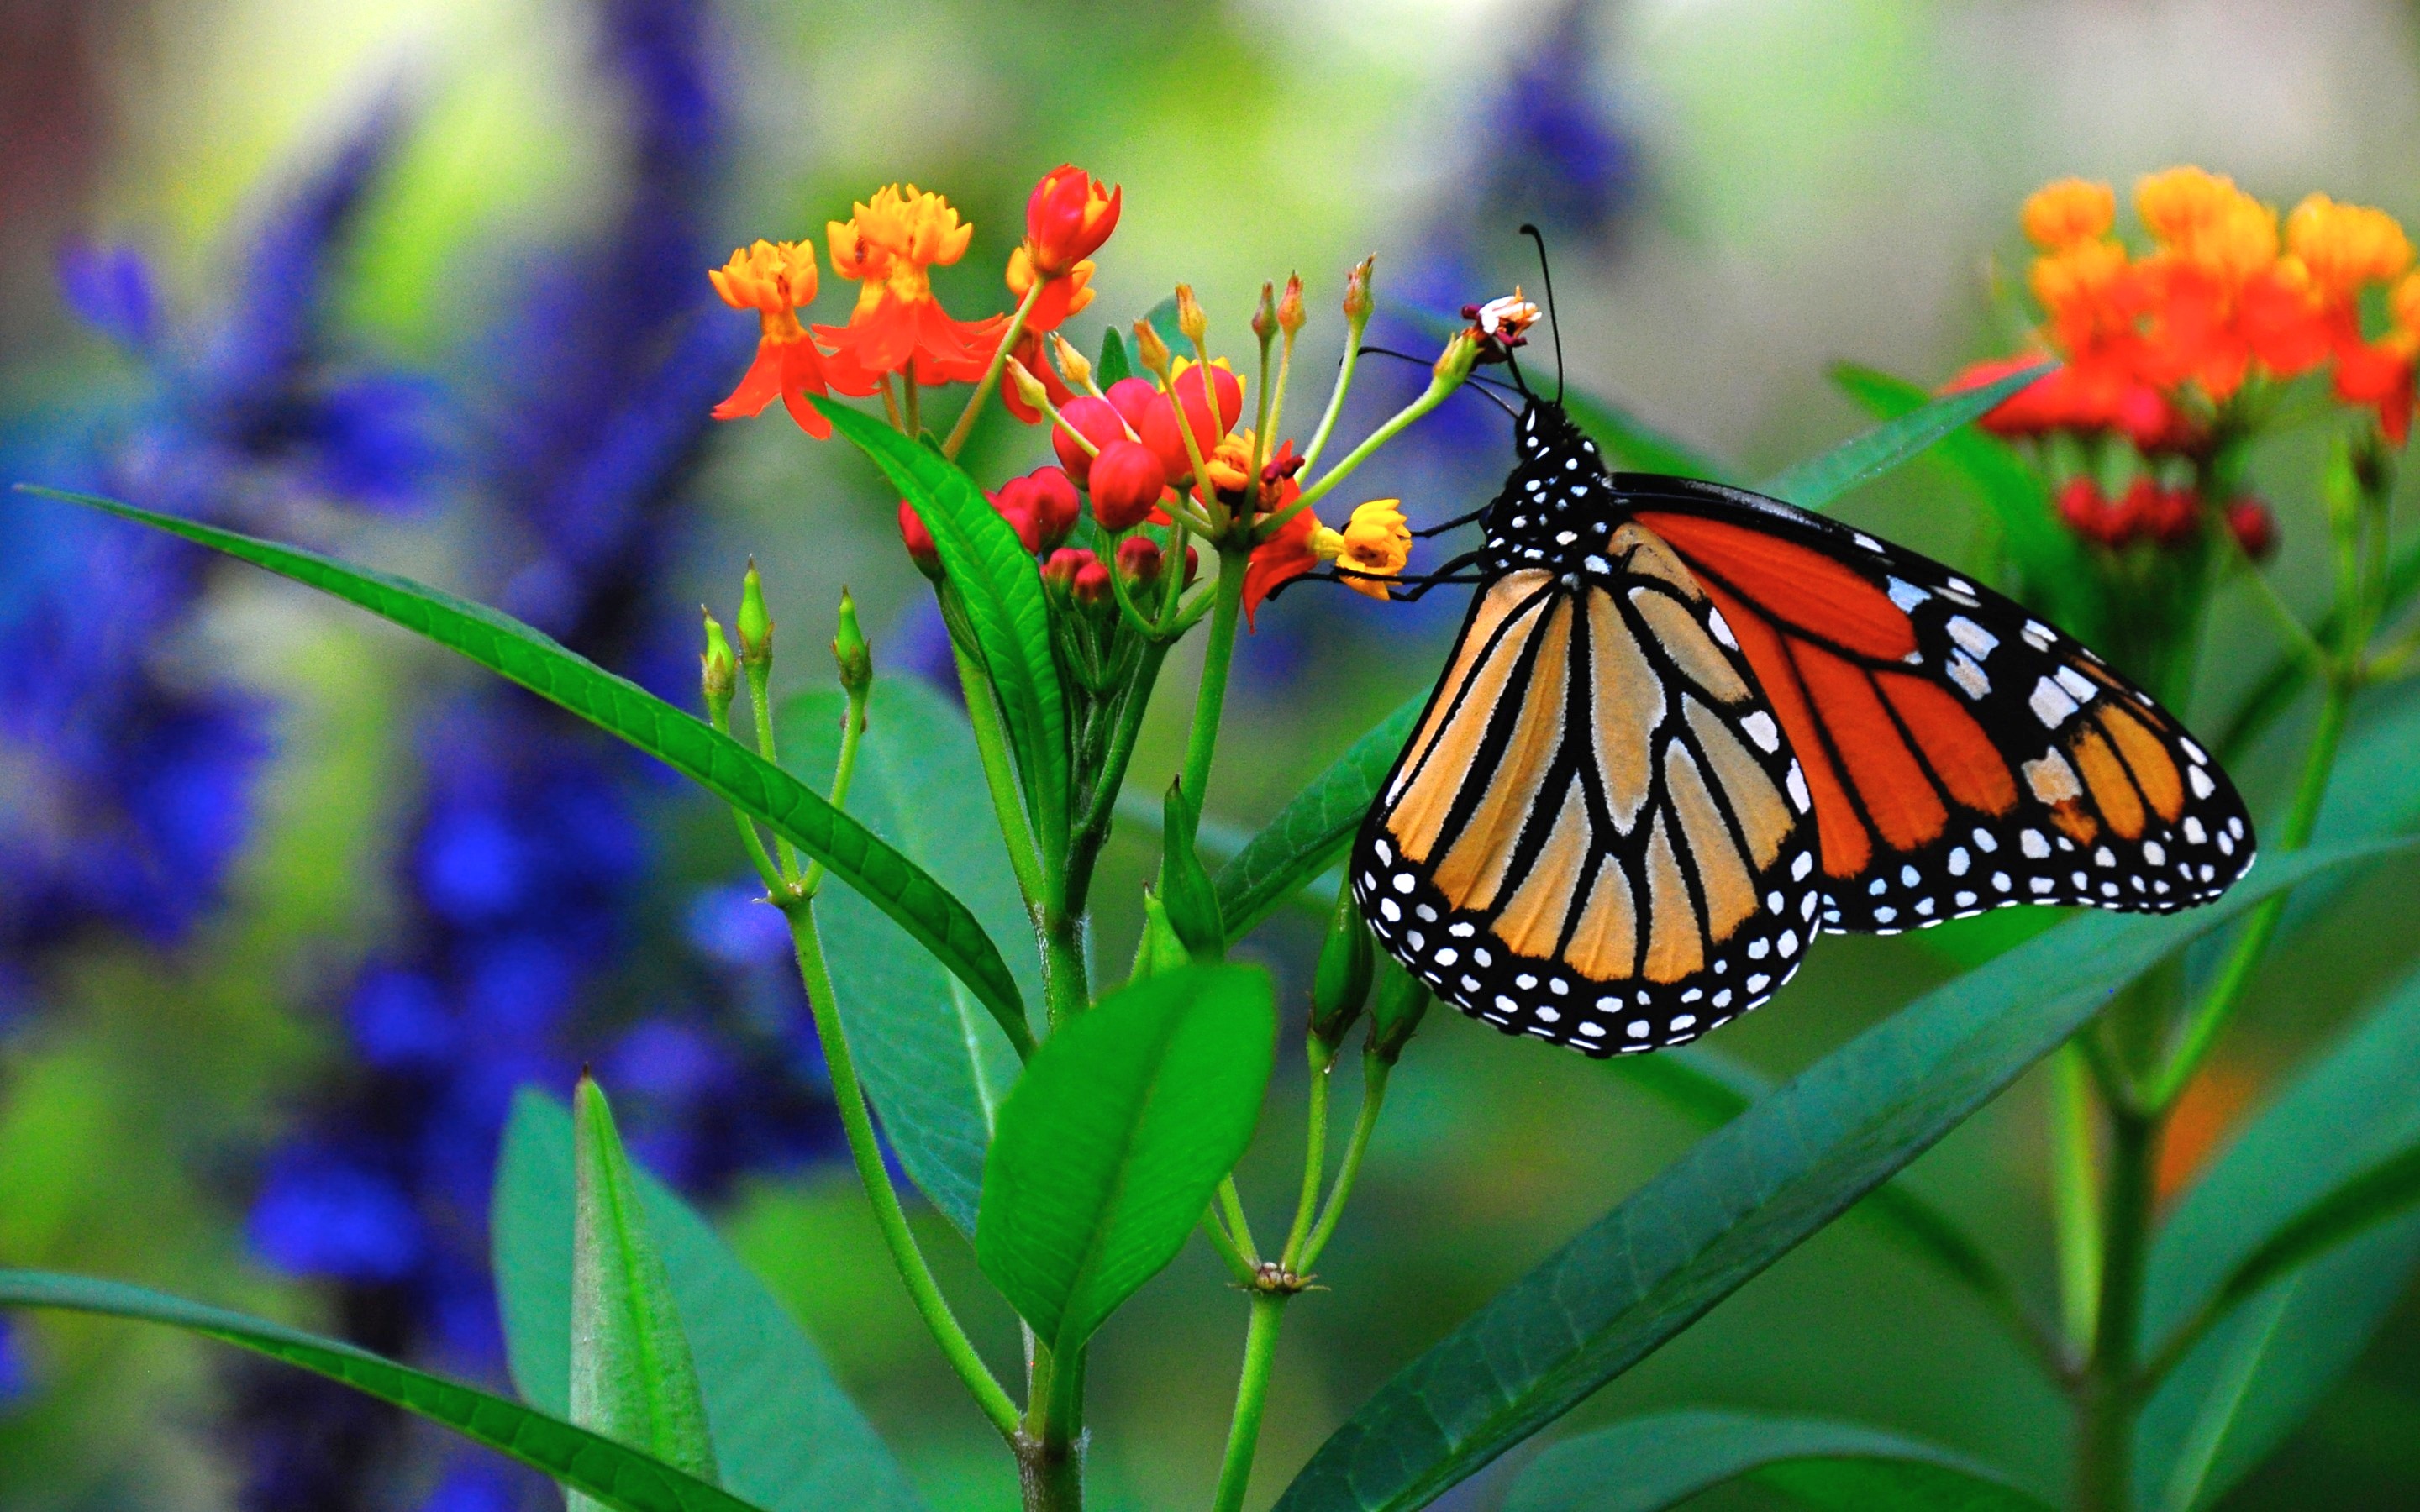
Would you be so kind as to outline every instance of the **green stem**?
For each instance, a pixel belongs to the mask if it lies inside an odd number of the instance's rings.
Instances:
[[[1334,1052],[1315,1035],[1306,1036],[1306,1057],[1310,1073],[1304,1168],[1296,1209],[1280,1257],[1280,1267],[1291,1273],[1297,1267],[1314,1224],[1326,1172],[1326,1144],[1328,1118],[1329,1086]]]
[[[1339,373],[1325,410],[1303,455],[1306,471],[1313,466],[1324,450],[1340,418],[1357,362],[1359,347],[1358,332],[1348,332],[1348,340],[1341,362]]]
[[[754,822],[745,811],[734,807],[731,811],[746,851],[771,898],[777,899],[785,891],[785,885],[774,862],[767,851]],[[713,728],[727,736],[732,733],[727,706],[712,714]]]
[[[2237,1008],[2281,920],[2288,896],[2281,893],[2259,905],[2247,922],[2219,977],[2191,1018],[2180,1040],[2150,1085],[2147,1101],[2151,1108],[2169,1107],[2202,1063]],[[2318,721],[2290,809],[2278,839],[2279,851],[2288,853],[2304,848],[2315,830],[2350,710],[2351,687],[2341,673],[2329,677]]]
[[[866,696],[860,692],[848,696],[841,745],[829,798],[833,808],[844,809],[851,784],[861,737],[866,726]],[[814,861],[809,865],[798,889],[802,897],[812,898],[816,895],[828,870],[822,861]]]
[[[998,709],[988,681],[965,650],[954,647],[954,660],[991,800],[1021,894],[1030,911],[1038,907],[1044,895],[1044,883],[1038,851],[1025,815]]]
[[[1050,1026],[1054,1028],[1090,1006],[1088,962],[1086,958],[1084,916],[1061,906],[1048,905],[1042,929],[1045,994]]]
[[[1232,1175],[1222,1180],[1217,1193],[1218,1206],[1234,1243],[1248,1265],[1257,1271],[1262,1259],[1234,1181]]]
[[[1284,1292],[1265,1291],[1254,1293],[1245,1345],[1244,1361],[1227,1443],[1214,1499],[1213,1512],[1239,1512],[1248,1487],[1273,1366],[1280,1322],[1288,1297]]]
[[[1363,1061],[1363,1089],[1361,1104],[1337,1177],[1319,1219],[1299,1257],[1297,1270],[1309,1274],[1330,1239],[1356,1183],[1384,1103],[1390,1066],[1374,1056],[1365,1055]]]
[[[1197,816],[1203,808],[1234,649],[1249,553],[1233,546],[1219,548],[1219,576],[1183,774],[1184,791]]]
[[[2092,1076],[2083,1047],[2072,1041],[2059,1051],[2053,1063],[2053,1196],[2062,1328],[2070,1347],[2081,1356],[2092,1341],[2102,1288],[2102,1255],[2097,1226],[2098,1184],[2094,1165]]]
[[[1256,1276],[1256,1268],[1247,1259],[1229,1235],[1215,1205],[1204,1211],[1202,1227],[1213,1247],[1228,1266],[1239,1285],[1249,1288]]]
[[[1014,1403],[982,1360],[949,1306],[917,1244],[883,1159],[862,1088],[858,1079],[820,941],[812,901],[799,900],[785,906],[797,957],[849,1149],[879,1229],[912,1302],[952,1366],[990,1422],[1014,1445],[1018,1440],[1019,1421]]]
[[[1044,282],[1037,277],[1016,311],[985,372],[941,448],[944,457],[954,460],[968,440],[975,421],[1000,379],[1008,357],[1023,333],[1028,319],[1044,288]]]
[[[2114,1107],[2110,1112],[2110,1161],[2102,1211],[2103,1280],[2091,1349],[2076,1395],[2076,1512],[2132,1512],[2135,1442],[2141,1397],[2135,1357],[2152,1217],[2154,1171],[2159,1137],[2158,1119]]]
[[[769,667],[762,660],[743,660],[758,753],[768,764],[778,765],[777,745],[769,703]],[[801,875],[799,855],[794,843],[776,834],[776,851],[780,863],[780,874],[785,883],[795,888]]]
[[[1383,424],[1318,481],[1303,490],[1297,500],[1286,509],[1272,517],[1266,529],[1273,529],[1325,496],[1403,430],[1440,404],[1461,385],[1434,376],[1429,386],[1419,397]]]

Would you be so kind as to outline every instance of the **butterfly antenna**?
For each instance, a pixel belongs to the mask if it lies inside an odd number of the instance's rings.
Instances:
[[[1557,363],[1558,386],[1556,403],[1561,403],[1564,393],[1563,355],[1550,268],[1543,234],[1535,224],[1525,223],[1519,231],[1532,239],[1535,244],[1541,266],[1541,274],[1546,296],[1546,308]]]
[[[1474,372],[1467,381],[1478,386],[1480,393],[1512,419],[1518,420],[1518,413],[1512,407],[1491,391],[1503,386]],[[1360,354],[1388,357],[1429,366],[1431,361],[1412,354],[1372,345],[1365,345],[1359,348]]]

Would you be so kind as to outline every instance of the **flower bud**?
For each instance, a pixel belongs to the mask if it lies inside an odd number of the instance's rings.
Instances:
[[[1072,595],[1077,604],[1089,608],[1105,606],[1112,602],[1113,591],[1109,567],[1088,552],[1090,560],[1078,565],[1072,586]]]
[[[1038,413],[1047,412],[1050,400],[1047,387],[1016,358],[1012,357],[1005,361],[1005,369],[1019,397],[1029,409]]]
[[[1163,565],[1163,554],[1159,546],[1147,535],[1138,534],[1127,538],[1118,546],[1115,556],[1119,576],[1133,589],[1148,588],[1156,583]]]
[[[2159,487],[2149,477],[2136,477],[2104,515],[2103,530],[2104,543],[2114,548],[2123,547],[2149,534],[2152,518],[2159,509]]]
[[[1372,316],[1373,308],[1372,285],[1374,263],[1374,254],[1366,257],[1350,271],[1342,310],[1347,320],[1353,342],[1357,345],[1361,334]]]
[[[1276,316],[1278,324],[1288,336],[1293,336],[1300,331],[1306,322],[1301,278],[1296,274],[1290,274],[1277,307]]]
[[[1065,543],[1080,515],[1080,501],[1076,486],[1064,470],[1045,465],[1027,476],[1038,537],[1037,552],[1048,553]]]
[[[1047,594],[1059,600],[1072,599],[1078,576],[1088,563],[1097,565],[1098,559],[1092,551],[1082,548],[1062,548],[1052,551],[1041,566],[1041,577]]]
[[[2088,475],[2077,475],[2061,487],[2056,499],[2057,511],[2063,524],[2074,534],[2087,540],[2098,540],[2106,505],[2097,481]]]
[[[995,510],[1012,528],[1029,553],[1038,555],[1041,551],[1041,533],[1033,501],[1033,486],[1030,478],[1021,477],[1011,480],[995,492],[987,496]]]
[[[897,518],[899,531],[913,563],[923,575],[938,583],[943,575],[937,546],[933,536],[909,501],[902,500],[898,507]]]
[[[1035,271],[1047,278],[1063,277],[1105,242],[1117,225],[1122,205],[1122,189],[1102,185],[1087,173],[1072,165],[1062,165],[1041,178],[1028,198],[1025,249]]]
[[[1350,887],[1341,887],[1313,976],[1309,1030],[1332,1054],[1365,1008],[1374,972],[1373,940],[1360,915]]]
[[[1416,1032],[1432,998],[1429,988],[1389,959],[1379,964],[1370,1006],[1371,1023],[1368,1054],[1386,1066],[1392,1066]]]
[[[2200,510],[2198,498],[2188,486],[2153,490],[2144,513],[2143,528],[2161,545],[2174,548],[2188,543],[2197,534],[2200,523]]]
[[[752,555],[743,579],[743,596],[736,625],[743,662],[752,667],[768,666],[771,659],[773,625],[768,612],[758,569]]]
[[[1144,418],[1160,397],[1158,387],[1151,378],[1129,377],[1111,384],[1106,392],[1106,398],[1131,429],[1139,436]]]
[[[1156,374],[1166,372],[1171,361],[1169,350],[1156,327],[1147,317],[1139,319],[1134,324],[1136,356],[1146,371]]]
[[[839,607],[836,633],[832,647],[840,682],[844,690],[852,701],[862,700],[870,687],[875,673],[869,645],[863,635],[852,596],[845,586]]]
[[[1161,394],[1147,410],[1139,430],[1141,440],[1158,455],[1171,482],[1182,483],[1191,480],[1192,453],[1187,447],[1184,431],[1190,430],[1195,447],[1205,462],[1216,453],[1218,443],[1241,418],[1244,403],[1242,381],[1224,366],[1215,365],[1206,370],[1211,376],[1208,387],[1218,399],[1215,416],[1205,393],[1202,365],[1193,363],[1175,375],[1171,387],[1173,398]],[[1176,416],[1180,405],[1187,419],[1181,429]]]
[[[703,698],[711,723],[720,730],[727,723],[728,712],[736,692],[737,672],[736,658],[723,628],[708,609],[702,609],[706,647],[701,656],[701,680]]]
[[[2247,496],[2231,502],[2226,513],[2226,527],[2245,554],[2255,562],[2264,562],[2273,555],[2278,546],[2278,533],[2275,517],[2270,506],[2256,497]]]
[[[1199,346],[1206,342],[1206,315],[1189,285],[1180,283],[1175,289],[1177,321],[1179,329],[1189,341]]]
[[[1084,389],[1091,382],[1092,367],[1088,360],[1060,333],[1054,331],[1049,337],[1053,356],[1062,374],[1072,388]]]
[[[1167,489],[1167,471],[1152,449],[1136,441],[1117,440],[1105,446],[1092,468],[1091,489],[1094,519],[1103,530],[1115,533],[1134,528],[1145,519]]]
[[[1250,322],[1250,328],[1257,340],[1264,347],[1271,341],[1277,329],[1277,317],[1274,283],[1264,282],[1260,300]]]
[[[1449,388],[1459,387],[1468,377],[1482,351],[1481,339],[1468,328],[1456,332],[1433,364],[1433,380]]]
[[[1087,482],[1095,454],[1113,441],[1127,439],[1125,422],[1109,401],[1086,395],[1073,400],[1060,410],[1060,423],[1052,425],[1051,438],[1053,449],[1066,473],[1079,484]],[[1093,444],[1090,451],[1068,431],[1070,427]]]
[[[1186,549],[1184,580],[1182,586],[1189,589],[1196,580],[1201,559],[1199,549],[1188,545]]]

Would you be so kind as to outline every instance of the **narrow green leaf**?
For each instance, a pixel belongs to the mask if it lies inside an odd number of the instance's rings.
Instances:
[[[755,1275],[696,1212],[643,1171],[636,1185],[687,1332],[725,1486],[771,1512],[923,1512],[923,1504],[902,1469],[837,1382],[819,1351]],[[513,1380],[527,1401],[558,1416],[567,1409],[573,1269],[574,1160],[571,1117],[560,1103],[526,1087],[517,1095],[501,1150],[491,1218],[494,1267]]]
[[[1687,443],[1660,431],[1623,408],[1606,399],[1568,391],[1563,402],[1567,413],[1584,433],[1595,440],[1607,456],[1623,470],[1722,482],[1733,481],[1734,471]]]
[[[517,1460],[620,1512],[758,1512],[747,1502],[671,1465],[569,1423],[487,1392],[400,1365],[342,1342],[319,1337],[272,1322],[110,1280],[24,1271],[0,1271],[0,1305],[50,1308],[163,1324],[247,1350],[333,1380],[418,1415]]]
[[[1711,1411],[1681,1411],[1636,1419],[1555,1445],[1522,1473],[1505,1501],[1505,1512],[1660,1512],[1720,1486],[1746,1479],[1770,1485],[1814,1507],[1862,1512],[2050,1512],[2049,1505],[1990,1467],[1947,1449],[1886,1430],[1847,1422]]]
[[[649,1234],[633,1175],[604,1094],[592,1077],[582,1074],[574,1095],[575,1211],[572,1301],[570,1418],[576,1424],[634,1446],[703,1480],[720,1483],[695,1367],[661,1258]],[[568,1499],[572,1512],[596,1504],[577,1492]]]
[[[1033,1058],[1003,1106],[985,1178],[976,1252],[985,1273],[1061,1358],[1081,1346],[1107,1317],[1176,1256],[1249,1140],[1273,1063],[1276,1022],[1269,980],[1254,967],[1194,965],[1132,984],[1061,1026]]]
[[[1113,324],[1105,329],[1094,379],[1095,386],[1106,392],[1111,385],[1133,375],[1133,370],[1123,337],[1117,327]]]
[[[1932,455],[1974,488],[1998,526],[2002,543],[2027,591],[2040,600],[2039,605],[2077,633],[2090,637],[2092,603],[2081,545],[2055,516],[2045,483],[2005,441],[1970,426],[1947,435]],[[1872,369],[1843,363],[1833,367],[1832,378],[1847,395],[1869,412],[1886,421],[1906,416],[1932,402],[1933,395],[1915,382]]]
[[[1330,866],[1347,849],[1388,769],[1408,740],[1428,695],[1422,694],[1404,703],[1360,738],[1301,792],[1218,873],[1215,884],[1228,940],[1240,940],[1283,904],[1292,893]]]
[[[907,949],[877,911],[849,893],[828,890],[817,905],[826,954],[858,1066],[891,1144],[910,1179],[964,1235],[973,1235],[985,1156],[999,1104],[1016,1077],[1018,1055],[980,1002],[922,952]],[[962,898],[993,938],[1030,943],[1007,952],[1028,1002],[1040,996],[1032,930],[997,831],[970,727],[955,704],[919,678],[881,676],[872,691],[847,807],[851,813]],[[813,786],[828,787],[836,761],[845,698],[836,689],[801,695],[785,703],[778,718],[783,764]]]
[[[1048,855],[1063,855],[1070,823],[1067,714],[1053,653],[1047,608],[1035,561],[970,476],[946,458],[848,406],[819,399],[814,402],[838,431],[873,459],[897,489],[913,501],[934,537],[942,565],[979,641],[985,671],[999,696],[1030,812]]]
[[[2189,1319],[2224,1299],[2232,1281],[2329,1197],[2420,1141],[2420,1104],[2412,1096],[2412,1067],[2420,1064],[2420,976],[2416,976],[2294,1076],[2180,1199],[2155,1240],[2145,1294],[2144,1337],[2155,1349]],[[2352,1363],[2420,1264],[2420,1217],[2389,1220],[2277,1276],[2259,1291],[2271,1298],[2290,1290],[2273,1318],[2260,1304],[2241,1307],[2193,1349],[2146,1405],[2136,1478],[2145,1497],[2174,1480],[2174,1468],[2197,1437],[2208,1438],[2209,1467],[2195,1481],[2204,1503],[2216,1499],[2272,1451]]]
[[[2214,1308],[2228,1309],[2265,1290],[2269,1284],[2420,1203],[2420,1141],[2389,1151],[2349,1177],[2275,1230],[2229,1275],[2213,1301]]]
[[[1181,779],[1171,782],[1163,804],[1162,857],[1157,890],[1169,924],[1194,960],[1211,964],[1224,958],[1227,943],[1217,893],[1190,837],[1196,832],[1200,814],[1188,795],[1182,792]]]
[[[1630,1367],[1921,1153],[2090,1018],[2121,983],[2270,896],[2312,876],[2411,846],[2397,841],[2269,859],[2219,903],[2176,916],[2092,915],[2076,919],[1930,995],[1843,1046],[1709,1136],[1394,1378],[1318,1451],[1278,1504],[1285,1512],[1407,1512],[1459,1482]]]
[[[1026,1022],[1016,985],[998,949],[964,904],[918,867],[785,773],[695,718],[508,616],[402,578],[92,495],[20,485],[23,491],[75,503],[168,532],[356,605],[448,648],[558,704],[667,764],[771,827],[871,902],[963,980],[1004,1025]]]
[[[2047,363],[1978,387],[1935,397],[1852,438],[1822,455],[1795,465],[1760,484],[1759,491],[1811,510],[1821,508],[1846,492],[1909,461],[2055,368]]]

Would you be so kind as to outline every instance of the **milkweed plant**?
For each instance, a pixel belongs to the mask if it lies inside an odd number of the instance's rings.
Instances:
[[[738,847],[788,931],[855,1168],[900,1282],[955,1378],[998,1434],[1032,1512],[1073,1512],[1085,1499],[1088,1352],[1098,1328],[1197,1236],[1222,1260],[1243,1338],[1214,1512],[1244,1506],[1282,1319],[1316,1285],[1428,991],[1383,954],[1340,888],[1304,1004],[1227,952],[1337,865],[1412,728],[1418,699],[1372,729],[1214,872],[1201,836],[1237,641],[1287,584],[1314,575],[1381,600],[1414,587],[1414,539],[1399,500],[1343,501],[1364,463],[1513,347],[1541,312],[1516,289],[1443,323],[1427,387],[1363,437],[1341,425],[1377,292],[1368,259],[1342,280],[1343,357],[1322,400],[1295,362],[1313,300],[1299,278],[1265,285],[1249,321],[1220,331],[1188,286],[1083,353],[1068,336],[1122,211],[1122,192],[1063,166],[1033,187],[999,314],[953,316],[929,276],[966,255],[973,230],[938,193],[888,186],[827,226],[822,256],[857,291],[845,321],[809,325],[820,268],[808,241],[755,241],[709,275],[722,302],[759,320],[757,351],[714,416],[737,421],[780,404],[806,437],[858,447],[887,481],[907,558],[937,598],[965,708],[880,671],[844,594],[824,690],[776,701],[776,633],[752,563],[728,621],[704,616],[700,708],[680,710],[497,610],[312,552],[87,495],[54,495],[179,535],[379,613],[560,704],[696,781],[730,809]],[[2325,1377],[2270,1368],[2282,1353],[2350,1355],[2420,1260],[2420,1117],[2405,1091],[2420,1039],[2420,983],[2391,995],[2300,1071],[2221,1154],[2193,1113],[2200,1075],[2268,952],[2354,869],[2409,845],[2420,801],[2406,755],[2420,725],[2364,694],[2412,671],[2420,632],[2397,620],[2420,579],[2420,553],[2390,548],[2389,507],[2420,354],[2420,272],[2391,217],[2314,194],[2285,216],[2199,169],[2175,168],[2138,186],[2142,245],[2121,239],[2111,188],[2069,180],[2030,197],[2024,346],[1933,391],[1868,368],[1835,374],[1876,426],[1756,486],[1807,510],[1927,452],[1981,501],[1987,529],[1971,563],[2181,708],[2215,614],[2247,603],[2273,629],[2277,657],[2234,709],[2198,722],[2219,754],[2297,748],[2266,860],[2218,904],[2168,917],[2000,913],[1950,933],[1971,968],[1775,1087],[1703,1045],[1617,1062],[1709,1129],[1700,1141],[1383,1385],[1276,1497],[1285,1512],[1405,1512],[1521,1446],[1852,1206],[1947,1278],[2022,1345],[2072,1406],[2071,1480],[2064,1488],[1858,1422],[1691,1410],[1632,1418],[1528,1457],[1504,1495],[1520,1512],[1664,1507],[1736,1479],[1814,1506],[2195,1507],[2226,1490],[2306,1411]],[[551,1474],[577,1506],[653,1509],[914,1508],[917,1493],[803,1335],[700,1217],[625,1157],[602,1086],[583,1075],[566,1106],[525,1090],[496,1173],[495,1266],[518,1398],[472,1387],[286,1327],[101,1279],[0,1272],[0,1302],[170,1323],[336,1379]],[[1900,1176],[1917,1156],[2039,1062],[2049,1063],[2055,1274],[2034,1277]],[[2253,468],[2256,443],[2292,427],[2324,436],[2329,601],[2306,615],[2262,574],[2280,534]],[[1129,785],[1157,795],[1160,852],[1132,956],[1106,957],[1091,929],[1098,863]],[[939,1211],[1023,1323],[1021,1358],[989,1359],[971,1342],[908,1218],[912,1199]],[[1280,1194],[1237,1188],[1280,1049],[1296,1039],[1309,1069],[1300,1184]],[[1180,767],[1135,773],[1138,733],[1180,641],[1204,639]],[[1616,459],[1721,480],[1731,470],[1575,393],[1572,415]],[[995,399],[1052,458],[1022,475],[980,480],[958,458]],[[1332,1115],[1339,1063],[1358,1046],[1357,1108]]]

